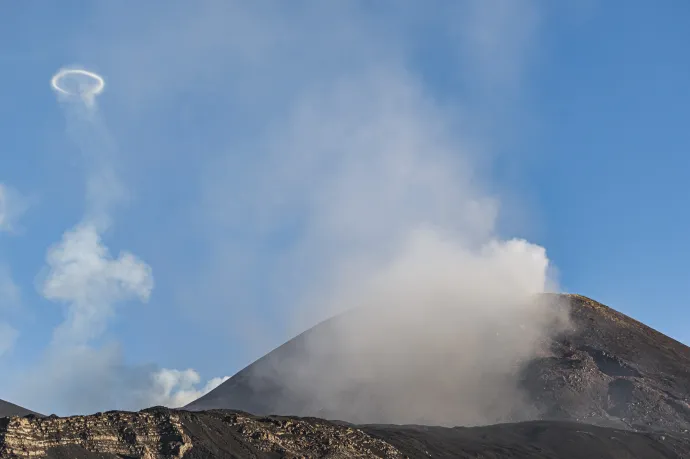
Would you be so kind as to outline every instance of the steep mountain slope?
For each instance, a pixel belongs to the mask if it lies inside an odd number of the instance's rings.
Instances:
[[[359,354],[343,357],[342,353],[352,350],[341,346],[328,347],[330,337],[335,335],[339,322],[365,320],[356,313],[337,317],[316,326],[248,366],[216,389],[187,406],[191,410],[220,409],[238,409],[258,414],[286,414],[321,417],[358,422],[472,425],[500,422],[546,419],[572,420],[622,428],[657,429],[680,432],[690,429],[690,348],[606,306],[579,295],[548,295],[547,307],[563,309],[570,317],[570,324],[543,338],[529,358],[513,364],[514,370],[509,379],[516,387],[510,398],[520,400],[519,404],[507,406],[505,398],[492,405],[476,405],[492,416],[488,418],[464,417],[454,424],[454,418],[442,415],[454,412],[464,413],[473,400],[461,399],[465,386],[449,380],[457,375],[449,372],[464,353],[486,352],[488,358],[496,359],[496,355],[477,348],[458,349],[451,359],[425,367],[425,386],[405,385],[410,379],[419,384],[419,374],[407,375],[403,372],[382,384],[373,377],[357,379],[357,383],[342,387],[332,378],[334,390],[323,389],[324,375],[333,374],[343,377],[339,367],[358,358],[367,359],[376,349],[358,349]],[[435,417],[426,410],[420,420],[403,411],[384,411],[385,388],[405,390],[411,407],[418,400],[430,400],[436,390],[449,390],[443,394],[448,411]],[[490,400],[493,394],[499,394],[512,387],[504,384],[478,394],[475,386],[471,388],[473,398]],[[480,385],[490,386],[495,383],[485,368],[481,369]],[[324,352],[315,354],[309,342],[317,342]],[[511,346],[509,342],[496,344],[496,348]],[[319,380],[319,385],[307,384],[314,378]],[[380,412],[387,413],[383,419],[375,417]],[[496,379],[506,378],[506,373],[499,373]],[[458,397],[447,397],[454,390]],[[363,411],[368,417],[356,417]],[[521,325],[512,327],[519,333]],[[504,339],[496,332],[496,340]],[[358,410],[347,410],[350,405]]]
[[[552,342],[553,355],[533,360],[524,372],[524,383],[544,418],[563,418],[597,422],[605,419],[618,420],[637,429],[648,428],[682,431],[690,430],[690,348],[627,316],[585,297],[572,296],[571,316],[576,327],[574,332],[565,334]]]
[[[648,459],[679,459],[690,456],[690,437],[680,434],[641,433],[569,422],[540,421],[469,428],[454,428],[411,426],[356,425],[330,422],[312,418],[276,417],[259,417],[232,411],[187,412],[156,407],[138,412],[111,412],[65,418],[0,418],[0,459],[39,457],[50,459],[102,459],[133,458],[150,459],[177,458],[197,459],[322,458],[336,459],[357,458],[417,459],[438,458],[588,459],[592,458],[611,459],[643,458]]]
[[[0,400],[0,418],[4,417],[15,416],[24,416],[30,414],[38,415],[38,413],[33,412],[29,410],[14,404],[7,402],[3,400]]]

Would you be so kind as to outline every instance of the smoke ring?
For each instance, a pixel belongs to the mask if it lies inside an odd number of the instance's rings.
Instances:
[[[105,83],[102,77],[96,73],[81,69],[62,69],[53,76],[51,80],[51,87],[59,93],[71,96],[93,97],[101,93],[105,87]],[[87,77],[95,81],[95,84],[86,91],[82,93],[75,93],[68,90],[61,86],[60,81],[66,76],[78,75]]]

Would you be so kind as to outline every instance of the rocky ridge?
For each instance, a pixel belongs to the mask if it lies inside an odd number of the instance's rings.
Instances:
[[[52,450],[77,447],[90,451],[115,455],[121,457],[139,457],[147,459],[175,457],[183,457],[186,451],[191,448],[191,440],[182,427],[179,417],[176,413],[153,411],[144,411],[139,413],[119,412],[98,413],[88,416],[77,416],[62,418],[53,416],[42,418],[32,416],[5,418],[0,421],[0,457],[47,457]]]
[[[138,412],[110,412],[84,416],[39,418],[32,416],[0,419],[0,459],[40,458],[53,459],[221,459],[265,459],[285,458],[362,459],[366,458],[407,459],[448,458],[565,459],[614,458],[679,459],[690,456],[690,437],[678,434],[636,432],[570,422],[539,421],[469,428],[453,428],[422,426],[355,425],[318,419],[275,416],[258,417],[241,412],[226,410],[191,412],[156,407]]]
[[[276,417],[257,417],[239,412],[224,412],[192,413],[157,407],[136,413],[115,411],[84,416],[38,418],[33,416],[5,418],[0,422],[0,458],[57,457],[112,457],[153,459],[195,457],[278,457],[371,458],[395,459],[406,457],[398,449],[382,440],[372,437],[356,427],[335,424],[323,420]]]

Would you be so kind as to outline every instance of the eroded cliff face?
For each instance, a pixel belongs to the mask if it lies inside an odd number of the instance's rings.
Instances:
[[[222,415],[222,421],[242,435],[250,443],[262,452],[275,453],[289,457],[367,458],[401,459],[406,457],[393,446],[383,441],[373,438],[354,426],[337,425],[323,420],[312,419],[308,420],[282,417],[255,417],[237,413]]]
[[[0,420],[0,458],[68,457],[73,458],[115,458],[169,459],[176,458],[255,457],[379,458],[394,459],[407,457],[385,441],[374,438],[357,428],[314,419],[309,420],[274,417],[257,417],[237,412],[190,413],[159,408],[152,408],[138,413],[124,412],[98,413],[94,415],[62,418],[13,417]]]
[[[181,458],[192,446],[191,439],[185,432],[178,415],[174,413],[150,411],[137,413],[121,412],[98,413],[94,415],[59,418],[15,417],[2,419],[0,426],[0,457],[48,457],[52,450],[75,446],[88,451],[127,457],[134,457],[146,459],[171,458]]]

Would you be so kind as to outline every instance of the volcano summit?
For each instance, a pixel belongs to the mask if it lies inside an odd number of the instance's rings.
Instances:
[[[501,349],[520,342],[520,333],[525,333],[524,324],[514,323],[509,329],[496,322],[481,324],[484,334],[496,329],[492,349],[472,347],[448,349],[439,357],[404,343],[417,344],[414,327],[384,331],[389,347],[371,348],[328,345],[347,332],[372,319],[367,311],[354,311],[322,323],[286,343],[241,371],[217,388],[186,407],[191,410],[238,409],[258,414],[290,414],[368,423],[408,423],[434,425],[475,425],[534,420],[569,420],[628,429],[659,429],[682,432],[690,429],[690,348],[600,303],[579,295],[548,295],[542,304],[544,315],[560,310],[568,319],[552,326],[550,335],[541,336],[530,348],[531,355],[513,362],[505,362]],[[398,350],[406,351],[405,365],[386,367],[386,360]],[[469,376],[454,371],[455,362],[465,372],[476,372]],[[468,360],[462,353],[477,352],[478,358]],[[369,342],[360,332],[358,339]],[[486,339],[471,344],[485,344]],[[514,336],[505,336],[512,329]],[[512,401],[506,402],[506,392]]]

